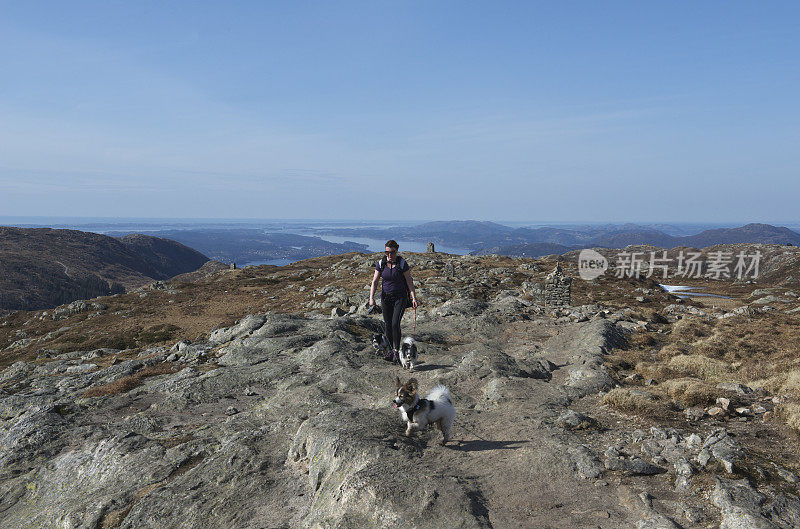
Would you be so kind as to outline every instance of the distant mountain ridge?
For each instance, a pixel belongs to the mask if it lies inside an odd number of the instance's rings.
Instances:
[[[549,248],[538,243],[530,243],[498,246],[490,249],[479,250],[476,254],[494,253],[499,255],[537,257],[555,253],[564,253],[571,250],[594,247],[607,248],[622,248],[633,245],[647,245],[668,249],[683,247],[703,248],[717,245],[745,243],[762,244],[800,245],[800,234],[786,228],[763,224],[749,224],[741,227],[706,230],[696,235],[677,237],[668,235],[656,230],[638,230],[624,231],[588,238],[563,250],[556,248],[554,252],[545,253]]]
[[[76,300],[122,292],[130,288],[195,270],[209,260],[205,255],[175,241],[143,235],[130,235],[119,239],[95,233],[47,228],[26,228],[0,227],[0,309],[13,310],[27,310],[48,308]]]
[[[321,233],[343,236],[357,236],[425,241],[468,248],[475,254],[495,253],[501,255],[533,257],[591,247],[622,248],[629,245],[646,244],[666,248],[685,246],[701,248],[718,244],[752,243],[800,245],[800,234],[784,227],[753,223],[741,227],[709,229],[693,235],[673,236],[651,227],[632,224],[596,226],[587,226],[576,230],[556,227],[526,228],[514,228],[491,222],[467,221],[436,221],[409,227],[401,227],[385,229],[329,229]]]
[[[737,228],[726,228],[707,230],[697,235],[679,238],[677,246],[685,246],[704,247],[719,244],[750,243],[783,244],[800,245],[800,234],[784,227],[778,227],[766,224],[759,224],[753,223]]]

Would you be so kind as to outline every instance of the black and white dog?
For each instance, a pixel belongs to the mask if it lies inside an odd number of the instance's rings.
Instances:
[[[412,337],[406,337],[403,341],[399,353],[399,359],[402,367],[411,370],[413,370],[418,362],[418,352],[417,347]]]
[[[384,334],[376,334],[378,333],[372,335],[372,344],[375,350],[376,354],[384,357],[391,348],[389,343]]]

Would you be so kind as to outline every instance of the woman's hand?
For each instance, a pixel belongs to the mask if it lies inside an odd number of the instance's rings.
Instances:
[[[415,310],[416,310],[418,305],[416,297],[415,297],[413,298],[412,299],[412,305]]]
[[[374,306],[375,304],[374,298],[372,297],[370,297],[369,302],[369,306]]]

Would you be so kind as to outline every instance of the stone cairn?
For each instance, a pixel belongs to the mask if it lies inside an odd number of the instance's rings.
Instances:
[[[237,268],[237,266],[235,262],[231,262],[229,268],[231,270],[236,270]]]
[[[427,245],[427,253],[435,253],[435,249],[434,244],[433,242],[428,242]]]
[[[546,306],[551,306],[558,307],[571,305],[571,286],[572,278],[563,274],[560,264],[557,263],[555,269],[546,277],[544,286],[545,302]]]

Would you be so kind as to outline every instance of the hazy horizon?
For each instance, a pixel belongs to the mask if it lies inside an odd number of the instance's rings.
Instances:
[[[166,231],[178,229],[194,230],[227,229],[263,229],[274,232],[285,231],[305,232],[312,235],[328,228],[384,229],[394,227],[410,227],[429,222],[469,222],[477,219],[414,219],[288,219],[196,218],[115,217],[0,216],[0,226],[31,227],[51,227],[59,229],[77,229],[99,233]],[[509,221],[489,220],[494,223],[514,228],[536,228],[547,227],[577,230],[588,228],[615,227],[630,225],[661,231],[670,235],[692,235],[711,229],[740,227],[748,223],[659,222],[612,222],[586,221],[564,222],[529,221]],[[800,222],[765,223],[787,228],[800,233]]]

